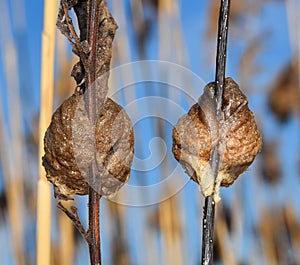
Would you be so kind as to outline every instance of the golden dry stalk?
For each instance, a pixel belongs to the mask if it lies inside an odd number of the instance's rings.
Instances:
[[[222,104],[222,117],[220,121],[217,121],[216,108],[216,103],[214,97],[216,87],[214,83],[210,83],[204,88],[204,92],[197,103],[193,105],[187,114],[183,116],[173,128],[173,146],[172,150],[175,157],[180,163],[191,178],[200,185],[204,196],[209,196],[215,193],[215,201],[219,201],[219,186],[230,186],[240,174],[244,172],[253,161],[255,157],[262,148],[262,138],[255,121],[254,116],[248,107],[248,102],[246,97],[241,91],[236,83],[230,78],[226,78]],[[219,141],[219,148],[220,160],[218,176],[215,183],[210,161],[212,153]]]
[[[87,109],[83,95],[76,93],[62,103],[62,104],[55,112],[52,117],[51,123],[46,132],[44,140],[44,144],[45,154],[43,158],[43,165],[46,170],[48,180],[53,183],[56,197],[60,199],[71,199],[70,195],[88,195],[89,185],[97,192],[104,196],[109,196],[117,192],[122,185],[129,180],[130,173],[130,169],[133,157],[133,146],[134,142],[132,124],[124,109],[112,100],[107,98],[95,125],[91,124],[88,115]],[[89,168],[94,157],[96,160],[97,168],[96,183],[89,183]]]

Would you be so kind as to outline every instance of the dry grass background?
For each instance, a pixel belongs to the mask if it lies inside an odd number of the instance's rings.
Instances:
[[[44,67],[55,67],[54,91],[50,91],[52,80],[46,81],[47,88],[41,106],[28,116],[27,105],[23,97],[24,89],[22,70],[27,64],[18,57],[27,52],[19,49],[17,35],[29,28],[21,28],[19,33],[13,32],[21,22],[24,0],[20,1],[18,8],[15,1],[2,0],[0,4],[1,16],[1,55],[3,72],[1,85],[0,132],[1,185],[0,204],[1,209],[0,222],[1,252],[0,265],[19,264],[17,265],[35,264],[36,247],[37,199],[38,166],[42,150],[38,153],[39,129],[42,136],[52,111],[51,97],[54,96],[54,107],[58,106],[73,90],[74,82],[69,76],[74,60],[64,39],[57,33],[55,65],[51,58],[45,59]],[[300,264],[300,204],[296,194],[284,193],[283,200],[277,202],[276,197],[286,188],[289,171],[284,168],[283,141],[279,136],[275,139],[265,139],[264,150],[247,176],[254,181],[244,183],[240,180],[227,192],[231,192],[230,199],[224,200],[217,206],[215,230],[215,264],[238,265],[246,264],[295,265]],[[202,197],[192,183],[189,188],[184,190],[160,204],[139,209],[134,209],[107,201],[103,202],[104,211],[102,217],[104,264],[122,265],[167,264],[200,264],[200,248],[202,207]],[[135,60],[147,58],[149,41],[157,41],[157,59],[169,60],[188,67],[191,61],[189,57],[194,52],[188,50],[180,13],[181,3],[176,0],[138,0],[124,1],[112,0],[108,2],[119,25],[113,53],[114,66]],[[282,6],[282,11],[287,13],[292,54],[291,59],[269,83],[269,87],[262,92],[268,99],[269,116],[259,113],[258,119],[261,123],[271,115],[278,117],[273,122],[280,133],[289,119],[294,119],[300,131],[299,112],[300,101],[299,70],[299,34],[296,27],[299,23],[298,15],[299,5],[297,1],[272,1]],[[271,1],[232,1],[231,30],[230,38],[232,42],[245,41],[246,47],[238,60],[238,78],[242,87],[249,87],[245,92],[251,95],[257,92],[254,77],[264,71],[263,65],[259,65],[257,59],[266,51],[265,42],[261,40],[269,36],[264,30],[242,34],[240,28],[245,16],[254,17]],[[38,234],[46,233],[42,246],[47,248],[46,241],[51,242],[51,263],[56,265],[87,264],[87,250],[83,246],[82,239],[65,216],[55,208],[55,200],[51,199],[51,234],[46,230],[38,230]],[[203,36],[196,35],[195,39],[203,38],[208,46],[214,44],[218,14],[218,1],[209,1],[207,8],[206,30]],[[157,121],[153,130],[155,135],[167,140],[168,132],[164,123]],[[135,91],[122,94],[124,105],[138,97]],[[165,175],[172,155],[161,165],[160,174]],[[215,54],[209,50],[199,60],[209,60]],[[136,141],[142,141],[142,131],[136,131]],[[85,202],[80,200],[75,202],[79,208],[85,206]],[[47,206],[43,204],[40,209],[42,215],[46,213]],[[131,46],[135,43],[138,52],[133,54]],[[294,150],[299,162],[298,178],[300,169],[299,151]],[[12,29],[10,21],[11,17],[17,21]],[[268,135],[268,128],[263,126],[263,134]],[[46,191],[46,201],[53,197]],[[293,182],[299,186],[300,177]],[[25,93],[34,93],[28,87]],[[49,264],[45,261],[38,263],[44,265]],[[46,70],[45,77],[51,78]],[[43,259],[50,260],[44,254]],[[40,117],[39,126],[36,118]],[[246,194],[250,194],[251,202]]]

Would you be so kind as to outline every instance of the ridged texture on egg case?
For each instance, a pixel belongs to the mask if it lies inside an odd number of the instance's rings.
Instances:
[[[218,141],[220,158],[218,177],[216,181],[216,192],[218,193],[219,186],[228,186],[232,184],[240,174],[244,172],[253,161],[255,157],[262,148],[262,138],[254,118],[254,115],[248,107],[248,102],[246,97],[241,91],[236,83],[230,78],[226,78],[222,104],[222,114],[219,123],[216,118],[215,105],[215,99],[210,97],[208,93],[214,93],[215,83],[209,83],[204,90],[204,94],[200,97],[199,102],[193,105],[187,114],[183,116],[173,128],[173,154],[183,167],[189,176],[200,185],[204,196],[208,196],[212,194],[214,190],[214,181],[210,161],[211,155]],[[219,195],[217,194],[217,201]]]
[[[44,146],[45,154],[43,158],[43,164],[46,170],[48,180],[53,183],[55,190],[55,195],[61,199],[71,199],[70,195],[87,195],[89,186],[93,187],[100,195],[109,196],[117,192],[120,187],[129,179],[130,173],[130,169],[133,157],[133,148],[134,142],[132,124],[124,109],[112,100],[107,98],[98,118],[95,126],[91,125],[88,117],[84,100],[82,95],[78,94],[73,94],[56,110],[52,117],[51,123],[46,132],[44,140]],[[89,168],[94,157],[96,158],[97,170],[96,183],[89,183]]]

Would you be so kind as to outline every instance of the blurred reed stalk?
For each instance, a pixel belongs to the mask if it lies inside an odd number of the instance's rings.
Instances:
[[[292,252],[295,256],[296,262],[300,263],[300,251],[299,253],[300,247],[300,223],[298,219],[297,221],[297,217],[295,213],[296,212],[294,207],[292,206],[285,206],[283,210],[284,212],[284,216],[289,232],[290,237],[291,235]]]
[[[159,59],[163,60],[166,59],[172,61],[175,59],[175,62],[181,65],[189,65],[189,58],[186,46],[184,39],[180,17],[179,5],[177,0],[159,0],[158,3],[159,10],[158,14],[159,26]],[[174,50],[170,49],[170,43],[175,46]],[[174,52],[175,50],[175,58],[174,56]]]
[[[4,58],[4,68],[7,87],[8,105],[8,122],[4,120],[4,110],[1,106],[0,113],[0,158],[2,163],[3,177],[6,192],[5,193],[8,206],[9,224],[11,234],[12,246],[16,264],[25,265],[24,238],[24,229],[26,221],[25,214],[24,179],[23,173],[24,167],[24,138],[22,132],[22,120],[20,96],[19,79],[17,63],[18,57],[15,41],[13,39],[7,2],[1,0],[0,7],[3,12],[2,17],[2,22],[0,28],[0,37],[3,46],[2,53],[2,58]],[[1,95],[0,102],[3,102]]]
[[[110,214],[110,218],[112,223],[113,231],[114,232],[109,235],[112,239],[112,248],[113,246],[111,253],[112,261],[112,265],[130,265],[130,259],[128,254],[128,250],[126,242],[126,231],[124,228],[125,213],[124,212],[124,206],[118,204],[114,202],[108,202],[108,207]]]
[[[74,260],[74,253],[75,249],[74,240],[75,240],[74,235],[74,227],[72,221],[61,211],[58,212],[59,224],[60,239],[59,252],[59,257],[60,261],[59,264],[64,265],[72,265]],[[74,205],[73,201],[68,201],[64,203],[64,207],[68,208],[69,209]]]
[[[278,258],[276,251],[276,243],[274,239],[274,236],[278,222],[278,220],[279,216],[278,215],[274,221],[273,214],[270,213],[270,209],[266,208],[264,212],[263,212],[261,216],[261,220],[259,226],[259,231],[261,236],[262,242],[263,252],[267,261],[268,261],[268,264],[273,265],[280,264]]]
[[[299,13],[300,11],[300,5],[299,1],[295,0],[287,0],[286,2],[286,6],[288,25],[290,43],[292,51],[297,58],[293,61],[298,72],[298,89],[300,92],[300,23]],[[300,113],[297,114],[300,116]]]
[[[40,108],[39,131],[39,153],[38,157],[39,171],[38,189],[37,198],[37,244],[36,261],[37,265],[50,265],[50,258],[51,240],[50,236],[51,216],[51,191],[50,184],[47,180],[45,171],[43,167],[41,158],[44,153],[43,146],[43,140],[44,134],[51,120],[53,100],[54,80],[54,56],[55,46],[56,24],[56,19],[58,2],[54,0],[45,0],[44,5],[44,29],[42,35],[41,75],[41,85]]]
[[[12,231],[13,243],[18,264],[25,264],[23,245],[24,239],[24,233],[25,221],[23,223],[25,210],[24,187],[23,168],[24,170],[23,161],[23,156],[24,152],[23,147],[24,139],[22,133],[22,125],[20,107],[21,106],[20,97],[17,85],[10,86],[11,81],[8,81],[9,92],[8,90],[10,108],[14,108],[9,110],[9,118],[11,129],[11,137],[7,137],[4,145],[6,145],[6,150],[1,154],[9,154],[2,156],[4,167],[8,166],[8,171],[4,173],[5,179],[6,193],[8,205],[8,209]],[[7,60],[11,61],[9,64],[15,68],[17,64],[16,59],[16,52],[13,45],[9,44],[10,48],[6,52]],[[7,66],[7,78],[13,82],[17,75],[17,71],[13,71],[10,66]],[[8,126],[3,125],[3,129]]]
[[[294,207],[290,205],[281,205],[280,207],[265,206],[260,215],[260,219],[258,225],[258,229],[259,235],[261,242],[261,253],[263,257],[259,260],[266,261],[271,265],[284,264],[299,264],[300,260],[299,250],[300,248],[300,234],[299,232],[300,224],[295,213],[296,212]]]
[[[21,176],[16,174],[15,169],[19,170],[19,168],[15,167],[15,163],[19,163],[20,161],[15,160],[13,154],[12,149],[13,143],[8,134],[6,129],[8,124],[4,122],[3,107],[0,110],[0,157],[2,164],[2,169],[3,177],[5,188],[5,194],[7,202],[8,207],[9,223],[9,227],[11,230],[11,238],[12,242],[7,242],[8,244],[12,243],[12,247],[14,255],[16,259],[17,264],[21,265],[25,265],[25,258],[23,246],[24,246],[24,223],[21,221],[24,220],[24,195],[23,182]],[[0,102],[2,102],[2,98],[0,98]]]
[[[108,209],[113,219],[112,225],[114,228],[114,235],[112,235],[112,263],[115,265],[129,265],[130,263],[129,249],[127,247],[127,240],[125,239],[129,237],[123,223],[126,219],[126,213],[124,206],[113,202],[109,202]],[[113,15],[118,22],[119,27],[114,42],[112,56],[112,68],[131,62],[131,55],[129,39],[128,25],[125,12],[126,8],[123,1],[116,0],[112,0],[112,7]],[[109,78],[109,92],[112,96],[127,80],[134,80],[134,75],[132,67],[126,67],[126,71],[121,67],[121,75],[116,78]],[[130,103],[137,99],[135,88],[133,87],[129,89],[120,90],[124,97],[125,105]],[[122,190],[117,194],[120,199],[123,195]],[[144,233],[140,238],[144,242],[146,237]],[[135,107],[134,112],[139,112]],[[119,98],[122,96],[117,94]],[[137,135],[134,136],[137,140]],[[132,4],[133,0],[129,2]],[[147,231],[145,228],[145,234]]]
[[[188,61],[182,33],[179,13],[178,2],[169,0],[158,0],[159,49],[159,59],[164,60],[173,61],[178,64],[182,65]],[[186,251],[186,247],[182,245],[182,233],[181,229],[182,225],[179,211],[178,196],[175,196],[166,200],[158,205],[158,228],[160,231],[160,237],[162,241],[162,264],[184,264],[183,255]],[[161,120],[157,120],[157,126],[158,136],[163,139],[167,138],[164,125]],[[168,172],[169,158],[161,164],[161,176],[167,176]],[[172,99],[179,102],[181,98],[175,98],[177,93],[172,91],[167,93],[173,95]],[[163,112],[166,111],[165,106],[160,106],[159,111]],[[170,41],[175,47],[175,55],[173,51],[170,47]],[[162,193],[169,194],[168,190],[173,188],[169,187]],[[163,93],[160,89],[158,93]]]
[[[116,18],[117,18],[119,26],[118,33],[115,37],[115,45],[113,45],[113,60],[112,64],[114,67],[131,62],[131,57],[130,44],[128,39],[128,35],[129,35],[124,3],[117,0],[112,0],[112,9]],[[124,95],[126,103],[133,102],[137,97],[134,89],[125,89]],[[121,71],[122,75],[118,78],[122,79],[120,81],[122,85],[122,80],[133,80],[133,75],[134,77],[133,70],[127,66],[127,72]],[[118,84],[112,82],[116,82],[110,78],[109,81],[110,85],[113,89],[118,88]],[[111,95],[115,92],[111,88]],[[115,64],[118,63],[118,65]]]
[[[299,17],[298,15],[300,10],[300,6],[299,1],[295,0],[288,0],[286,1],[285,1],[287,16],[288,27],[289,37],[292,53],[293,51],[294,55],[298,56],[298,60],[300,60],[300,43],[299,22]]]
[[[179,265],[184,264],[182,257],[182,252],[185,250],[182,248],[181,241],[182,234],[181,231],[181,222],[179,216],[177,197],[175,196],[159,204],[158,209],[158,215],[159,227],[161,234],[163,244],[162,245],[163,247],[162,264],[170,264]]]
[[[222,262],[223,265],[235,265],[238,263],[237,262],[235,258],[235,252],[232,250],[234,249],[232,245],[231,246],[229,231],[228,233],[228,228],[225,217],[224,209],[222,201],[218,204],[218,208],[216,212],[217,220],[218,224],[215,229],[216,233],[216,239],[217,239],[220,250],[220,254]]]
[[[75,63],[70,58],[66,56],[67,52],[67,46],[65,40],[61,34],[57,34],[57,57],[60,61],[58,67],[60,68],[59,73],[60,75],[56,85],[55,95],[55,99],[60,103],[67,97],[71,94],[74,86],[73,81],[66,73],[70,72],[70,70]],[[60,251],[59,258],[60,259],[59,264],[68,265],[72,265],[74,260],[74,250],[75,246],[74,237],[74,227],[72,221],[62,211],[58,210],[57,212],[59,221],[60,240],[59,253]],[[74,205],[74,201],[71,200],[64,203],[64,206],[69,209]]]

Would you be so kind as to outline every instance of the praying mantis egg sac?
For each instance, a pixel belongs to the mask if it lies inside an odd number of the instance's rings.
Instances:
[[[44,142],[45,155],[43,157],[43,166],[45,167],[47,179],[54,185],[55,196],[65,200],[72,199],[72,195],[87,195],[90,187],[102,196],[110,196],[116,193],[122,185],[128,181],[134,152],[134,136],[131,122],[124,109],[111,99],[107,98],[99,114],[95,125],[91,124],[82,95],[75,93],[61,104],[61,105],[54,113],[50,125],[45,133]],[[91,183],[89,176],[90,166],[94,158],[96,162],[97,172],[95,178],[95,182]]]
[[[217,121],[216,108],[216,102],[214,97],[216,86],[214,82],[209,84],[204,88],[204,92],[197,103],[193,105],[187,114],[181,117],[173,129],[173,145],[172,150],[176,159],[182,166],[190,177],[201,186],[202,193],[206,197],[214,194],[214,198],[216,202],[220,200],[219,193],[219,185],[229,187],[237,178],[237,177],[247,169],[262,148],[262,138],[255,121],[254,116],[248,107],[248,102],[246,97],[239,88],[238,84],[231,78],[226,78],[221,110],[221,118],[219,122]],[[219,169],[216,182],[214,178],[210,160],[214,149],[219,141],[218,150],[220,157]]]

